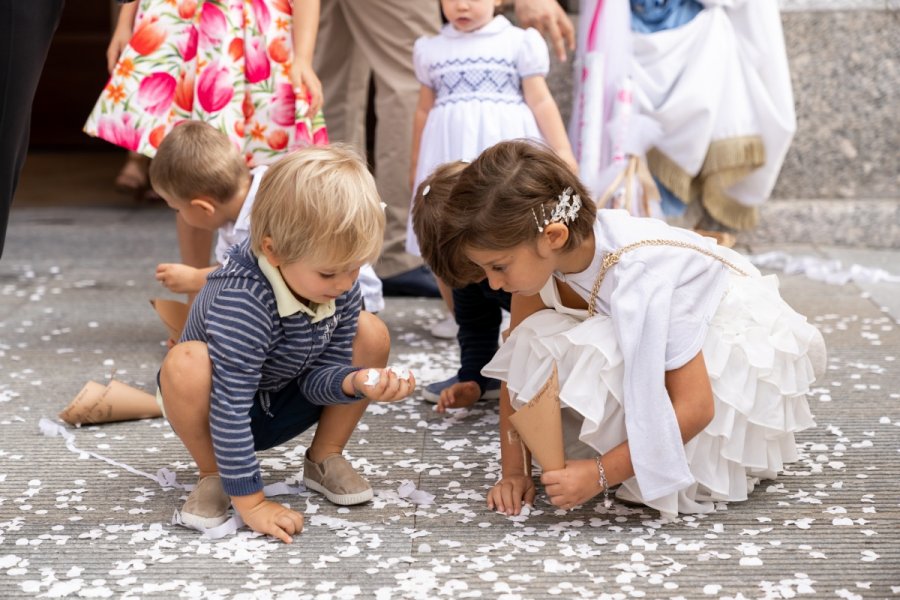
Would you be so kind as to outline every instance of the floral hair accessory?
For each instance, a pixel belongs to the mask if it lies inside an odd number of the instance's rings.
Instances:
[[[579,211],[582,206],[582,202],[579,195],[575,194],[572,187],[567,187],[559,196],[556,205],[548,216],[543,205],[540,206],[541,218],[539,219],[534,208],[532,210],[533,216],[539,232],[543,232],[545,226],[551,223],[562,223],[568,225],[576,219]]]

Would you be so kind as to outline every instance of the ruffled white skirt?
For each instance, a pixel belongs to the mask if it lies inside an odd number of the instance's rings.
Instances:
[[[715,400],[715,415],[711,423],[686,445],[686,456],[695,480],[689,487],[651,501],[644,501],[634,477],[620,484],[615,495],[624,500],[646,504],[666,515],[711,512],[716,501],[744,501],[759,479],[773,479],[785,463],[797,460],[794,433],[815,425],[805,397],[817,375],[825,371],[825,344],[819,331],[791,308],[779,295],[777,277],[733,277],[710,325],[703,350]],[[600,316],[584,319],[545,309],[522,321],[482,372],[487,376],[507,381],[513,407],[518,408],[531,399],[550,374],[552,361],[558,364],[567,459],[583,458],[605,453],[626,440],[623,400],[623,363],[610,317]]]

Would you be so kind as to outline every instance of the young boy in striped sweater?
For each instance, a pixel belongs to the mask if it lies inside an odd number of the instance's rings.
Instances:
[[[158,378],[166,416],[198,466],[200,479],[180,513],[185,524],[204,529],[224,523],[231,503],[249,527],[288,542],[302,529],[303,515],[265,499],[256,451],[282,444],[316,424],[316,432],[304,460],[304,484],[339,505],[364,503],[373,497],[372,486],[355,471],[341,453],[370,401],[397,401],[409,395],[415,387],[414,377],[400,378],[394,370],[381,368],[374,373],[367,367],[385,367],[391,343],[385,325],[368,312],[360,319],[361,297],[357,278],[360,266],[377,258],[381,249],[385,219],[375,184],[364,163],[350,149],[334,146],[305,148],[280,160],[263,175],[251,214],[251,237],[230,250],[222,267],[212,273],[193,304],[181,341],[168,352]]]

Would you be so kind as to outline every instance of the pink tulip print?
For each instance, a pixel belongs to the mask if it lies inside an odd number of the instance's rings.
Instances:
[[[295,94],[289,71],[293,57],[292,0],[170,0],[155,2],[141,1],[132,39],[122,52],[110,83],[103,89],[83,129],[89,134],[150,157],[179,120],[204,120],[227,135],[251,165],[270,164],[283,154],[299,147],[327,143],[328,138],[322,114],[307,118],[306,88]]]
[[[201,39],[204,45],[212,47],[217,46],[222,42],[226,35],[228,25],[227,20],[224,14],[216,5],[210,2],[205,2],[202,7],[199,27]]]
[[[227,68],[214,61],[205,67],[200,74],[197,87],[197,99],[201,107],[208,113],[214,113],[225,107],[233,97],[234,91]]]
[[[140,84],[137,95],[137,103],[148,113],[155,116],[159,116],[165,113],[171,105],[175,95],[176,85],[176,81],[174,77],[164,72],[155,72],[143,79]]]
[[[194,59],[197,53],[198,41],[198,30],[191,24],[186,34],[182,39],[178,46],[182,58],[186,63]]]
[[[275,123],[285,127],[289,127],[293,125],[295,121],[295,96],[292,86],[288,83],[276,85],[275,93],[271,104],[269,108],[269,115],[271,120]]]
[[[256,22],[257,27],[260,32],[265,32],[269,30],[271,19],[269,9],[265,0],[251,0],[251,6]]]
[[[98,136],[104,139],[129,150],[133,151],[137,151],[143,132],[143,128],[139,129],[132,124],[133,119],[133,115],[126,113],[118,117],[101,117],[98,121],[97,127],[98,131]]]
[[[271,73],[271,65],[266,50],[264,39],[260,38],[255,38],[245,44],[245,74],[246,78],[249,83],[256,83],[268,79]]]

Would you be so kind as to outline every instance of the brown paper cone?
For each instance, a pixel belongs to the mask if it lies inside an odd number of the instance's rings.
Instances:
[[[77,425],[81,423],[80,415],[84,414],[90,410],[90,406],[95,405],[99,400],[105,391],[106,386],[93,381],[88,381],[76,396],[58,416],[64,421],[71,425]]]
[[[158,314],[161,320],[168,329],[170,337],[177,341],[180,337],[183,329],[186,323],[189,311],[189,305],[185,303],[178,301],[156,298],[149,301]]]
[[[59,416],[72,425],[86,424],[96,424],[120,421],[160,417],[162,413],[153,395],[115,380],[112,380],[99,397],[86,397],[79,402],[80,394],[72,404]]]
[[[554,362],[551,374],[532,400],[510,416],[510,420],[525,445],[531,452],[544,471],[548,471],[565,468],[565,458],[562,431],[558,373],[557,367]]]

